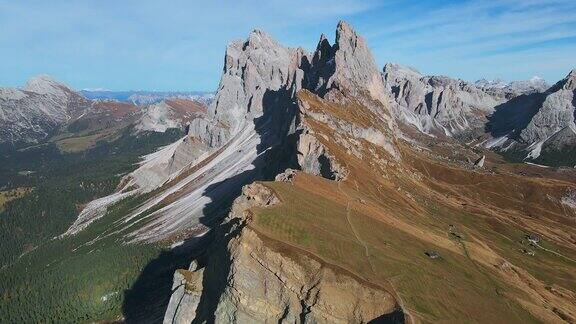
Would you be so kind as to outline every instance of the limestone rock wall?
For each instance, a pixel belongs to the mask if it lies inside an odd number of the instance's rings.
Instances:
[[[192,273],[187,279],[182,275],[182,271],[176,272],[174,286],[178,287],[172,297],[165,318],[166,323],[189,323],[193,317],[194,322],[251,323],[292,323],[296,322],[309,323],[364,323],[383,315],[392,313],[398,309],[395,299],[388,292],[368,286],[356,279],[339,271],[338,272],[303,254],[291,256],[277,252],[268,246],[255,231],[250,228],[251,213],[248,209],[255,206],[266,207],[280,202],[270,190],[259,184],[252,184],[244,187],[242,196],[236,199],[231,213],[222,226],[215,242],[209,250],[205,267]],[[185,290],[187,282],[194,288]],[[197,287],[201,287],[202,291],[198,296]]]

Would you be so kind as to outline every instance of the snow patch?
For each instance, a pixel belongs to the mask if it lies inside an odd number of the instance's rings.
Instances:
[[[528,148],[530,151],[527,156],[526,159],[535,159],[539,157],[541,153],[542,147],[545,141],[545,140],[537,142],[536,142],[530,145]]]

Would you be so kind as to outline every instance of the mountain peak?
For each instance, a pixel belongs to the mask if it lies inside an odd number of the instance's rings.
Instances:
[[[337,48],[345,50],[350,49],[353,51],[359,46],[365,46],[364,41],[362,37],[358,35],[351,25],[344,21],[340,21],[337,26],[336,31],[336,37],[335,39]]]
[[[573,81],[575,81],[576,79],[576,69],[572,69],[574,70],[571,70],[569,74],[567,75],[566,79]]]
[[[416,69],[412,67],[399,64],[397,63],[390,62],[386,63],[383,69],[384,74],[390,73],[399,76],[406,78],[410,76],[413,77],[418,78],[422,77],[422,74]]]
[[[279,47],[280,45],[272,36],[267,33],[263,31],[258,29],[253,29],[250,33],[247,41],[244,46],[248,45],[255,49],[262,47]]]
[[[572,91],[576,90],[576,69],[572,69],[565,78],[559,81],[547,91],[550,92],[555,92],[561,90],[567,90]]]
[[[58,81],[52,77],[48,75],[38,75],[38,76],[31,78],[27,83],[24,90],[40,94],[54,94],[59,95],[64,94],[64,91],[73,91],[66,85]]]
[[[357,34],[354,29],[350,24],[343,20],[340,20],[337,26],[336,33],[337,41],[340,35],[340,37],[352,36],[356,36],[357,38]]]
[[[565,86],[564,84],[565,89],[570,90],[575,90],[576,88],[576,69],[574,69],[570,71],[570,72],[564,80],[565,80]]]
[[[325,36],[321,36],[318,46],[314,54],[313,65],[315,69],[313,77],[313,83],[312,87],[320,93],[325,93],[332,89],[347,90],[353,92],[362,91],[366,91],[375,99],[384,99],[384,89],[375,60],[364,39],[356,33],[352,26],[344,21],[340,21],[337,26],[336,31],[336,43],[332,47]]]

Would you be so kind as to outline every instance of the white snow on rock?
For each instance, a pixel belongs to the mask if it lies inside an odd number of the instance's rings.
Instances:
[[[545,141],[546,140],[544,140],[533,143],[526,149],[530,151],[529,152],[526,158],[529,159],[535,159],[539,157],[541,153],[542,147]]]

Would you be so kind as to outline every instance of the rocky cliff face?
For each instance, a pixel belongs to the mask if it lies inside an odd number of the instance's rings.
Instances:
[[[423,76],[416,70],[396,64],[389,63],[384,67],[383,78],[389,91],[396,102],[395,114],[399,120],[414,126],[423,132],[432,134],[436,132],[441,132],[448,136],[458,135],[478,128],[482,129],[488,115],[493,111],[494,107],[504,101],[502,97],[490,94],[465,81],[439,76]]]
[[[576,144],[576,125],[574,121],[575,102],[574,97],[574,79],[576,74],[573,70],[568,76],[550,88],[542,79],[536,78],[526,81],[518,81],[510,83],[479,81],[474,84],[460,80],[439,76],[423,76],[417,71],[411,68],[389,63],[384,67],[383,78],[387,89],[394,101],[394,114],[399,121],[413,126],[423,133],[434,135],[440,133],[470,143],[475,141],[485,147],[502,152],[515,159],[539,159],[546,164],[557,164],[552,160],[561,160],[560,165],[570,165],[576,162],[564,157],[570,154]],[[546,151],[545,157],[540,155]]]
[[[384,86],[378,72],[379,70],[371,53],[364,39],[354,31],[350,25],[342,21],[338,25],[336,31],[335,45],[330,45],[326,37],[322,35],[316,50],[313,56],[308,88],[312,91],[322,96],[331,89],[337,89],[348,92],[352,94],[358,94],[362,92],[366,92],[374,99],[386,102]]]
[[[369,285],[345,273],[337,272],[318,261],[305,255],[286,256],[269,247],[250,226],[251,218],[250,208],[271,206],[280,202],[270,190],[259,184],[252,184],[243,188],[243,193],[234,203],[232,211],[219,230],[216,240],[207,252],[208,258],[206,264],[197,269],[197,262],[193,263],[191,270],[179,270],[175,276],[174,291],[163,323],[217,322],[236,323],[270,323],[274,322],[337,323],[365,322],[388,315],[393,318],[398,306],[394,298],[387,292]]]
[[[343,168],[330,161],[330,155],[320,142],[315,140],[301,120],[301,108],[298,104],[297,92],[309,88],[314,94],[336,102],[346,102],[352,98],[363,102],[372,109],[386,127],[384,131],[375,132],[369,129],[349,129],[349,133],[379,141],[394,152],[394,121],[388,107],[384,87],[374,60],[364,41],[348,24],[340,22],[336,32],[336,44],[331,45],[323,37],[314,55],[310,55],[300,48],[294,49],[281,46],[267,34],[256,30],[251,32],[247,40],[232,42],[226,49],[223,71],[218,91],[204,118],[197,118],[191,121],[187,137],[147,158],[139,169],[127,176],[119,192],[131,191],[135,194],[145,193],[162,187],[156,194],[139,208],[126,216],[127,222],[136,221],[151,210],[149,223],[134,233],[133,240],[159,240],[183,231],[205,232],[214,220],[221,218],[242,186],[259,179],[272,179],[287,168],[301,169],[330,178],[341,179],[346,176]],[[115,203],[117,199],[104,199],[104,205]],[[106,210],[102,205],[97,210]]]
[[[199,134],[193,126],[188,136],[198,136],[212,146],[228,138],[232,139],[220,146],[226,148],[240,133],[259,140],[253,144],[232,147],[256,152],[254,156],[243,154],[252,169],[242,181],[234,182],[234,176],[225,182],[229,191],[263,177],[289,179],[291,175],[275,176],[289,166],[333,180],[343,180],[347,175],[347,169],[332,159],[331,153],[303,119],[306,115],[310,121],[323,120],[329,116],[308,109],[296,94],[319,98],[343,111],[346,103],[362,104],[370,108],[380,122],[379,129],[361,128],[338,119],[330,119],[329,126],[346,136],[373,142],[398,156],[394,141],[394,126],[383,82],[374,60],[364,41],[348,24],[340,22],[336,32],[336,42],[333,46],[322,36],[314,55],[308,55],[303,50],[283,48],[262,32],[252,32],[246,42],[235,42],[227,47],[225,66],[218,93],[208,113],[213,117]],[[212,321],[239,322],[301,321],[306,322],[365,322],[393,312],[398,308],[395,299],[384,290],[372,287],[349,274],[343,274],[310,257],[301,255],[296,258],[289,257],[278,252],[264,242],[250,226],[250,208],[267,206],[279,202],[272,192],[257,183],[242,188],[243,195],[236,199],[226,220],[216,228],[217,239],[207,253],[207,260],[200,270],[184,270],[175,275],[174,291],[164,322]],[[240,176],[246,173],[247,168],[237,162],[231,170],[229,164],[214,165],[210,164],[211,168],[230,170]],[[237,159],[236,149],[228,154],[219,152],[216,159]],[[188,201],[187,214],[194,209],[187,197],[174,204]],[[183,288],[187,286],[204,288],[200,290]],[[201,212],[211,209],[207,204]]]
[[[564,147],[569,143],[574,143],[574,134],[576,134],[576,126],[574,119],[576,108],[576,70],[573,70],[562,80],[542,93],[533,93],[517,97],[498,107],[490,119],[487,129],[494,138],[486,144],[489,147],[504,151],[524,151],[524,158],[535,159],[539,158],[543,149],[558,154],[558,149]]]
[[[301,68],[301,60],[307,60],[304,50],[283,47],[263,31],[253,30],[246,41],[235,41],[228,45],[225,56],[223,72],[217,92],[213,101],[208,110],[210,120],[193,122],[190,129],[190,135],[201,138],[208,146],[217,147],[222,145],[233,136],[238,133],[255,119],[261,117],[270,101],[281,91],[290,91],[294,92],[301,88],[304,72]]]

